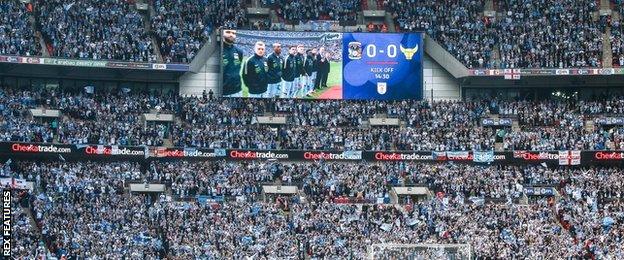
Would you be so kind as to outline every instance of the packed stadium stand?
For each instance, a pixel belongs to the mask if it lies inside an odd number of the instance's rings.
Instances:
[[[367,258],[367,244],[379,242],[414,243],[470,243],[477,258],[507,258],[537,256],[546,258],[571,257],[618,258],[622,252],[622,215],[622,169],[606,167],[569,169],[565,168],[479,166],[464,168],[458,165],[407,164],[379,165],[363,163],[352,168],[339,163],[289,164],[221,163],[159,163],[154,167],[163,183],[172,184],[173,198],[129,193],[124,188],[124,182],[149,177],[142,174],[137,163],[124,162],[106,163],[74,162],[17,162],[11,168],[12,175],[32,178],[34,174],[44,193],[37,196],[29,195],[37,225],[48,248],[57,256],[80,257],[84,256],[158,258],[169,256],[174,258],[203,257],[226,258],[248,256],[275,258],[300,258],[305,255],[315,258]],[[386,189],[403,182],[423,184],[437,193],[435,197],[402,205],[376,205],[331,203],[341,196],[356,196],[364,201],[371,197],[388,196]],[[314,186],[305,188],[309,202],[303,204],[294,197],[280,197],[270,202],[258,201],[257,184],[272,179],[290,179],[302,178]],[[518,203],[519,199],[528,195],[517,187],[536,184],[551,185],[561,193],[556,197],[546,196],[526,204]],[[228,199],[223,204],[181,200],[196,193],[222,195]],[[19,251],[19,256],[32,257],[41,253],[33,242]],[[38,236],[26,223],[22,243],[27,243]],[[363,176],[376,176],[375,172],[385,172],[376,179],[362,179]],[[173,170],[182,168],[189,173],[177,173]],[[351,176],[352,180],[342,179],[340,175]],[[311,176],[292,176],[308,172]],[[323,173],[314,173],[315,169],[322,169]],[[411,252],[415,256],[425,252]],[[358,181],[366,183],[364,188]]]
[[[3,1],[0,5],[0,13],[2,16],[0,31],[0,54],[22,55],[29,56],[41,56],[41,46],[40,46],[32,28],[31,20],[29,20],[29,12],[32,12],[32,7],[28,8],[22,5],[17,1]]]
[[[624,30],[621,24],[624,2],[620,0],[203,0],[0,0],[0,185],[2,189],[3,244],[2,259],[604,259],[624,259]],[[348,32],[374,35],[379,47],[397,35],[422,36],[422,45],[394,48],[394,53],[408,63],[420,53],[419,72],[409,72],[402,82],[418,76],[419,97],[341,99],[323,93],[347,93],[347,83],[364,77],[348,70],[346,59],[360,61],[368,56],[391,56],[391,47],[370,51],[355,34],[344,44]],[[280,69],[275,85],[312,88],[297,98],[252,93],[251,87],[263,79],[261,66]],[[367,86],[383,97],[396,81]],[[396,60],[367,60],[361,64],[397,64]],[[234,81],[239,93],[225,94],[228,80]],[[289,66],[298,68],[291,80],[285,74]],[[232,70],[238,81],[227,78]],[[327,79],[338,70],[339,77]]]
[[[494,149],[499,142],[504,150],[624,150],[624,131],[621,126],[602,125],[598,122],[601,118],[624,113],[624,102],[617,97],[609,100],[568,102],[562,101],[470,101],[453,102],[407,101],[386,102],[376,101],[323,101],[277,100],[188,97],[179,97],[172,94],[133,94],[117,93],[95,94],[54,91],[27,91],[5,88],[0,91],[0,110],[3,121],[0,125],[0,140],[7,141],[140,146],[161,146],[166,143],[182,147],[264,149],[326,149],[349,150],[483,151]],[[143,114],[154,110],[175,115],[180,120],[175,124],[144,124]],[[29,110],[42,107],[61,111],[65,115],[46,123],[34,119]],[[483,120],[495,116],[506,117],[518,124],[518,129],[512,129],[511,125],[498,129],[483,125]],[[370,126],[368,121],[378,116],[400,119],[401,126]],[[258,124],[258,118],[268,114],[289,118],[284,125],[272,125]]]
[[[35,1],[25,4],[17,0],[7,0],[2,3],[3,20],[0,45],[0,53],[28,56],[44,56],[98,60],[153,61],[172,63],[190,63],[215,29],[221,26],[236,28],[285,28],[284,24],[297,24],[301,22],[330,20],[351,25],[358,25],[371,31],[388,31],[387,26],[393,31],[423,31],[438,42],[468,68],[542,68],[601,67],[621,66],[621,28],[619,19],[622,5],[618,0],[608,6],[617,16],[617,21],[608,14],[602,15],[600,1],[591,0],[575,1],[504,1],[500,0],[462,1],[419,1],[399,0],[376,2],[373,7],[368,7],[368,1],[337,1],[333,0],[313,1],[245,1],[241,0],[201,1],[163,0],[143,1],[148,6],[140,10],[134,1],[111,0],[103,1]],[[383,9],[392,23],[363,23],[364,2],[367,8]],[[247,17],[247,7],[265,7],[276,16],[259,19]],[[603,63],[606,57],[612,57],[613,62]],[[610,53],[604,54],[606,44]]]

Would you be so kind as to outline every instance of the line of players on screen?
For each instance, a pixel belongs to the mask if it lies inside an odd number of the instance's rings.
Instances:
[[[305,50],[303,44],[289,46],[287,55],[283,57],[281,53],[281,43],[273,43],[273,53],[266,58],[266,44],[260,40],[254,44],[254,55],[244,61],[243,51],[235,46],[236,33],[232,30],[223,30],[223,58],[222,62],[223,68],[223,97],[243,97],[241,77],[248,89],[248,97],[257,98],[299,98],[308,97],[316,90],[327,87],[327,80],[330,70],[330,61],[331,53],[326,51],[324,47]]]

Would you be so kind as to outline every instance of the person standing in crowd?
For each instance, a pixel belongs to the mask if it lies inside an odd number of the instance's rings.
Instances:
[[[254,56],[248,59],[244,65],[243,72],[243,79],[245,84],[248,88],[249,92],[249,97],[256,98],[262,98],[266,96],[268,85],[268,63],[266,58],[264,57],[265,53],[265,42],[257,41],[254,47]]]
[[[306,80],[306,74],[304,66],[305,58],[305,51],[304,46],[300,44],[297,47],[296,62],[297,60],[297,77],[295,80],[295,92],[293,95],[294,98],[298,98],[301,97],[301,93],[303,92],[303,88],[305,84]]]
[[[304,64],[304,70],[306,71],[306,75],[307,75],[302,96],[303,97],[305,96],[309,96],[313,89],[313,73],[315,73],[314,68],[314,57],[311,50],[307,50]]]
[[[242,95],[240,72],[243,59],[243,52],[239,48],[235,46],[236,34],[236,30],[223,30],[223,52],[222,57],[223,69],[222,73],[223,79],[223,90],[222,95],[229,97],[241,97]]]
[[[317,79],[319,88],[327,88],[327,85],[328,75],[330,72],[330,61],[331,53],[323,51],[322,49],[322,54],[321,54],[318,66],[318,77]]]
[[[281,56],[281,43],[273,43],[273,52],[268,58],[268,97],[272,98],[279,95],[280,91],[282,77],[283,59]]]
[[[297,70],[295,52],[296,54],[296,46],[290,46],[286,60],[285,60],[282,72],[283,85],[281,91],[281,97],[286,98],[291,98],[293,91]]]

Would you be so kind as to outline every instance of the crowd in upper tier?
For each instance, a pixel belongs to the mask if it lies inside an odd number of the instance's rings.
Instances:
[[[156,36],[164,61],[168,63],[190,63],[214,30],[220,26],[233,27],[241,27],[247,22],[246,13],[242,1],[234,0],[202,0],[198,1],[180,0],[155,0],[154,3],[155,16],[151,17],[151,26],[152,30]]]
[[[496,148],[506,150],[624,150],[624,127],[617,124],[605,124],[604,117],[616,117],[624,112],[624,102],[617,98],[594,101],[438,101],[355,101],[264,99],[211,98],[206,95],[198,97],[182,97],[172,94],[135,93],[123,91],[119,93],[80,93],[51,90],[20,90],[3,87],[0,91],[0,140],[30,142],[140,146],[165,146],[252,149],[302,149],[448,151],[492,150]],[[57,118],[32,117],[31,108],[58,109],[63,115]],[[144,113],[171,114],[177,119],[169,123],[144,121]],[[370,126],[369,118],[399,118],[399,126]],[[259,124],[260,116],[286,116],[286,125]],[[483,125],[483,119],[510,118],[518,124],[498,126]]]
[[[598,10],[597,2],[591,0],[575,1],[571,0],[555,1],[541,1],[537,0],[523,1],[494,1],[497,7],[495,16],[485,16],[485,1],[458,1],[454,0],[436,1],[386,1],[387,9],[392,12],[398,27],[405,31],[418,30],[425,31],[434,38],[460,61],[470,68],[486,67],[511,68],[550,68],[573,67],[602,67],[602,33],[599,25],[599,21],[595,21],[593,16]],[[496,51],[498,59],[494,59]]]
[[[2,1],[0,4],[0,55],[12,55],[35,56],[41,56],[41,46],[32,29],[32,24],[29,18],[29,13],[31,11],[18,1]]]
[[[247,29],[251,28],[284,29],[283,23],[289,24],[319,20],[336,20],[345,25],[355,25],[360,21],[363,1],[310,0],[302,1],[278,0],[264,0],[260,5],[275,12],[280,23],[272,23],[267,19],[258,21],[247,14],[248,1],[238,0],[156,0],[147,2],[148,9],[138,8],[135,1],[117,0],[93,1],[39,0],[24,4],[17,0],[8,0],[0,3],[0,54],[42,56],[42,45],[51,56],[67,58],[145,62],[161,61],[171,63],[190,63],[214,30],[222,27]],[[495,1],[491,10],[486,7],[486,1],[448,0],[443,1],[385,0],[377,4],[390,15],[398,31],[424,31],[469,68],[536,68],[603,67],[603,39],[609,38],[614,66],[624,66],[621,22],[607,14],[599,15],[600,2],[592,0],[561,0],[557,1],[521,0]],[[621,15],[623,6],[621,1],[614,1],[612,8]],[[611,37],[602,37],[609,29]]]
[[[156,61],[153,44],[147,30],[144,26],[144,17],[126,1],[120,0],[106,0],[102,1],[94,0],[75,1],[69,0],[40,0],[35,2],[37,27],[41,32],[48,45],[48,50],[52,56],[66,58],[102,60],[118,60],[138,62],[152,62]]]
[[[299,21],[320,20],[334,20],[342,22],[356,22],[358,17],[358,11],[362,11],[362,0],[345,0],[341,1],[337,0],[306,0],[302,1],[284,0],[265,0],[266,5],[276,10],[277,15],[284,20],[291,23],[298,23]]]
[[[34,183],[35,191],[16,191],[16,221],[20,224],[13,237],[16,245],[13,256],[32,258],[46,254],[45,246],[53,256],[70,258],[148,258],[152,259],[225,258],[279,258],[283,259],[318,258],[362,259],[370,256],[370,246],[380,243],[415,244],[470,245],[471,258],[576,258],[619,259],[624,257],[623,171],[616,167],[549,168],[541,166],[470,166],[447,163],[395,163],[383,164],[319,162],[294,164],[273,162],[182,162],[160,161],[144,168],[132,162],[42,162],[16,161],[4,165],[2,175],[26,179]],[[390,199],[370,200],[388,192],[392,187],[405,185],[428,187],[432,194],[416,199],[399,198],[393,205]],[[437,255],[437,259],[457,259],[451,255],[467,257],[469,252],[436,250],[424,248],[374,251],[378,258],[388,254]],[[128,183],[161,182],[172,192],[149,194],[128,191]],[[303,191],[299,194],[274,196],[260,192],[261,185],[296,185]],[[525,187],[549,187],[554,193],[537,196],[525,192]],[[349,204],[341,203],[340,197],[356,198]],[[200,200],[198,194],[214,200]]]

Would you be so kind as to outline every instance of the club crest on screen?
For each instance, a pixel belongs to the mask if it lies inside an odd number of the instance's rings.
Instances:
[[[378,82],[377,85],[377,92],[382,95],[386,93],[387,91],[387,83],[385,82]]]
[[[412,60],[414,54],[417,53],[418,49],[419,49],[417,44],[414,48],[406,48],[401,45],[400,48],[401,52],[405,55],[406,60]]]
[[[349,46],[349,50],[348,48],[349,54],[349,58],[353,60],[357,59],[361,59],[362,53],[362,47],[360,42],[350,42],[348,46]]]

